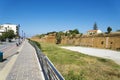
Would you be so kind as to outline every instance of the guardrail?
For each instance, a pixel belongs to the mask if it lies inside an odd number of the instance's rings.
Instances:
[[[48,57],[43,54],[35,43],[31,41],[28,41],[32,44],[30,45],[34,45],[33,46],[36,50],[36,51],[38,58],[39,61],[43,71],[45,80],[65,80],[58,70],[57,70],[49,59]]]

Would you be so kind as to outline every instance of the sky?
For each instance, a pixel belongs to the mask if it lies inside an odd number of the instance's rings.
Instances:
[[[16,24],[20,24],[20,30],[25,32],[27,35],[28,36],[33,36],[33,35],[45,33],[55,31],[63,31],[77,29],[82,33],[86,33],[88,30],[92,30],[95,22],[97,23],[98,29],[103,30],[101,31],[106,32],[108,26],[112,27],[112,30],[115,31],[119,29],[120,29],[120,0],[0,0],[0,24],[9,23]]]

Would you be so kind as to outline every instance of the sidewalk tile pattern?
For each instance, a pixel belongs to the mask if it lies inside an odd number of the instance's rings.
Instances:
[[[18,57],[12,69],[6,79],[7,80],[43,80],[41,79],[41,75],[39,69],[39,68],[36,57],[35,56],[36,52],[35,54],[35,49],[29,44],[27,40],[26,40],[24,45],[21,51],[20,52]]]

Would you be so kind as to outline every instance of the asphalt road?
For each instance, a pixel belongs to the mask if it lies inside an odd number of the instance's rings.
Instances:
[[[116,51],[105,49],[92,48],[86,47],[80,47],[70,46],[66,46],[68,47],[62,46],[64,47],[60,47],[62,48],[74,51],[80,52],[84,54],[95,56],[105,58],[110,59],[114,61],[118,64],[120,65],[120,51]]]
[[[0,51],[3,52],[4,52],[10,48],[11,48],[16,45],[16,44],[18,41],[18,39],[14,40],[11,41],[13,42],[0,42],[1,43],[0,46]]]
[[[0,44],[0,51],[3,52],[3,62],[0,62],[0,70],[10,61],[11,57],[13,57],[17,52],[17,51],[21,45],[17,47],[16,44],[17,41],[18,43],[18,40],[15,40],[11,42],[2,42],[2,44]]]

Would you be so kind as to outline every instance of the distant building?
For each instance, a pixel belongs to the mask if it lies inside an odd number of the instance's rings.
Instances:
[[[9,30],[13,30],[15,35],[18,35],[19,37],[19,29],[20,25],[18,25],[7,23],[8,24],[4,24],[0,25],[0,35],[2,35],[2,33],[7,32]]]
[[[86,32],[88,33],[86,34],[90,35],[102,33],[102,31],[100,30],[90,30]]]

